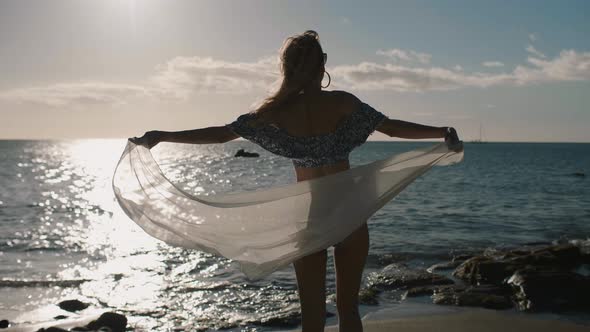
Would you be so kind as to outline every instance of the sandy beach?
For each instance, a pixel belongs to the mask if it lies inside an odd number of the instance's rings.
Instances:
[[[589,330],[588,326],[581,325],[559,320],[527,317],[521,314],[507,313],[491,310],[484,310],[475,309],[461,311],[449,314],[438,314],[396,318],[394,319],[364,320],[363,326],[365,332],[378,332],[393,331],[416,332],[470,332],[474,331],[481,332],[494,332],[498,331],[507,332],[581,332],[585,332]],[[325,329],[326,332],[338,332],[338,326],[330,326]]]

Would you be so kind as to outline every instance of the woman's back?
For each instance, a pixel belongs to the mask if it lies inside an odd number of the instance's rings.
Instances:
[[[275,112],[269,112],[269,116],[263,117],[265,121],[277,126],[293,137],[301,137],[322,136],[334,133],[339,126],[359,107],[357,98],[352,95],[345,92],[337,91],[321,91],[312,95],[301,94],[288,104],[282,106],[280,110]],[[298,182],[335,173],[349,169],[349,163],[345,160],[337,163],[313,167],[295,167]]]
[[[235,121],[228,126],[234,133],[255,143],[273,153],[292,159],[297,173],[298,180],[304,180],[348,169],[348,161],[349,153],[356,147],[364,143],[368,137],[386,118],[383,114],[375,110],[368,105],[360,102],[356,97],[345,92],[322,92],[318,91],[311,94],[304,94],[298,95],[287,101],[270,109],[242,115]]]

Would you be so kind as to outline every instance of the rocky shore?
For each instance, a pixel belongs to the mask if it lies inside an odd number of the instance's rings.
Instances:
[[[453,257],[451,261],[438,263],[426,269],[411,268],[401,263],[393,263],[368,276],[366,286],[361,292],[361,302],[370,305],[378,304],[377,295],[384,290],[405,290],[404,297],[411,297],[429,295],[434,304],[479,307],[493,309],[506,309],[515,308],[521,311],[534,312],[553,312],[576,311],[590,313],[590,277],[587,272],[590,265],[590,250],[584,246],[568,243],[553,245],[533,245],[503,251],[499,250],[490,250],[477,254],[460,255]],[[453,270],[450,277],[437,272]]]
[[[448,261],[437,263],[426,269],[409,267],[394,255],[380,261],[382,268],[367,275],[366,281],[360,293],[361,305],[378,305],[380,295],[386,292],[403,292],[402,300],[409,297],[430,297],[433,304],[469,307],[476,307],[501,310],[509,309],[526,312],[575,312],[590,313],[590,248],[586,241],[577,243],[547,244],[533,244],[505,250],[487,250],[483,252],[456,255]],[[128,319],[124,314],[135,316],[149,316],[156,319],[167,314],[159,311],[146,313],[125,313],[107,312],[77,325],[61,323],[72,317],[61,315],[54,317],[55,324],[49,323],[35,329],[12,326],[9,321],[0,319],[0,331],[38,331],[42,332],[77,331],[124,331],[134,330],[134,326],[128,326]],[[284,312],[274,313],[266,319],[247,323],[272,328],[282,328],[297,327],[300,317],[298,307],[292,307]],[[90,305],[77,300],[66,300],[57,304],[61,309],[70,312],[84,311]],[[195,326],[178,326],[178,331],[194,330]],[[222,327],[231,328],[237,327],[244,322]],[[330,295],[327,301],[335,302],[335,295]],[[328,313],[329,318],[335,314]]]

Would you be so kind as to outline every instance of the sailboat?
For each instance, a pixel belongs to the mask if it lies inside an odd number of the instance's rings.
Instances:
[[[481,138],[483,137],[482,132],[483,134],[483,127],[481,123],[480,122],[479,137],[478,139],[471,140],[470,143],[474,143],[478,144],[487,143]]]

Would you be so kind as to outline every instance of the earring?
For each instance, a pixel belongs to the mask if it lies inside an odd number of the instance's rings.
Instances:
[[[329,87],[329,86],[331,82],[331,78],[328,72],[326,71],[323,72],[328,76],[329,80],[326,86],[322,86],[320,87],[325,88]]]

